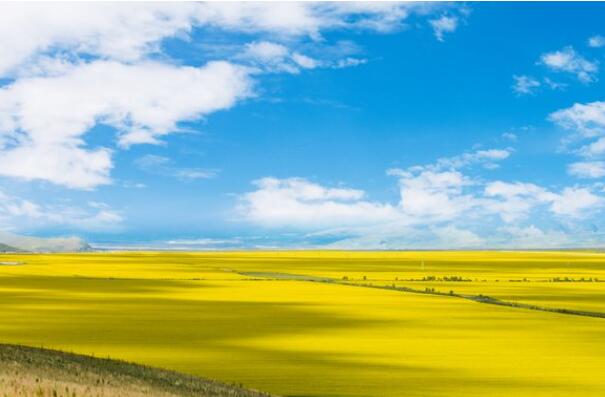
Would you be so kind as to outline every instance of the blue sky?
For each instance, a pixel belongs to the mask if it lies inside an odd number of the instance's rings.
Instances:
[[[134,4],[0,5],[0,229],[29,235],[77,235],[99,245],[203,249],[216,248],[313,247],[370,249],[447,248],[517,248],[601,246],[605,241],[605,108],[602,71],[605,54],[604,5],[597,3],[398,3],[180,4]]]

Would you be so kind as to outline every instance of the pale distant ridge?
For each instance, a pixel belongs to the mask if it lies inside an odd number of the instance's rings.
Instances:
[[[40,252],[78,252],[87,251],[91,249],[90,245],[85,241],[78,237],[41,238],[37,237],[23,236],[11,233],[0,231],[0,252],[15,252],[19,251]]]
[[[20,250],[14,247],[1,243],[0,244],[0,253],[5,252],[18,252],[22,250]]]

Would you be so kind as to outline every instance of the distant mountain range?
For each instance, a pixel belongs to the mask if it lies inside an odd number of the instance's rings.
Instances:
[[[91,250],[90,245],[82,239],[77,237],[45,238],[23,236],[11,233],[0,231],[0,252],[79,252]]]
[[[1,243],[0,244],[0,253],[5,252],[18,252],[22,250],[20,250],[14,247]]]

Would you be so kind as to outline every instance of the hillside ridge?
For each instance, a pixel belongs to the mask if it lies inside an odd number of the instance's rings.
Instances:
[[[49,349],[9,344],[0,344],[0,395],[16,395],[28,397],[41,396],[67,397],[82,396],[128,397],[154,396],[159,397],[183,397],[187,396],[206,397],[271,397],[272,395],[235,385],[231,385],[173,371],[107,358],[100,358]]]

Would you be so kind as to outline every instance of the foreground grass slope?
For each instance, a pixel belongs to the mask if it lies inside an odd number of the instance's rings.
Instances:
[[[114,360],[98,358],[52,350],[14,345],[0,345],[0,396],[45,397],[139,397],[147,396],[164,397],[183,397],[187,396],[206,397],[261,397],[270,395],[237,387],[165,370]]]
[[[155,253],[151,252],[59,255],[2,255],[0,261],[20,264],[0,267],[0,339],[5,342],[47,347],[143,363],[287,396],[346,397],[389,396],[461,397],[560,396],[605,396],[605,319],[483,304],[453,296],[412,293],[389,288],[369,288],[345,284],[367,284],[375,286],[397,286],[493,296],[501,299],[557,307],[605,312],[605,255],[594,252],[293,252]],[[326,277],[339,282],[317,282]]]

